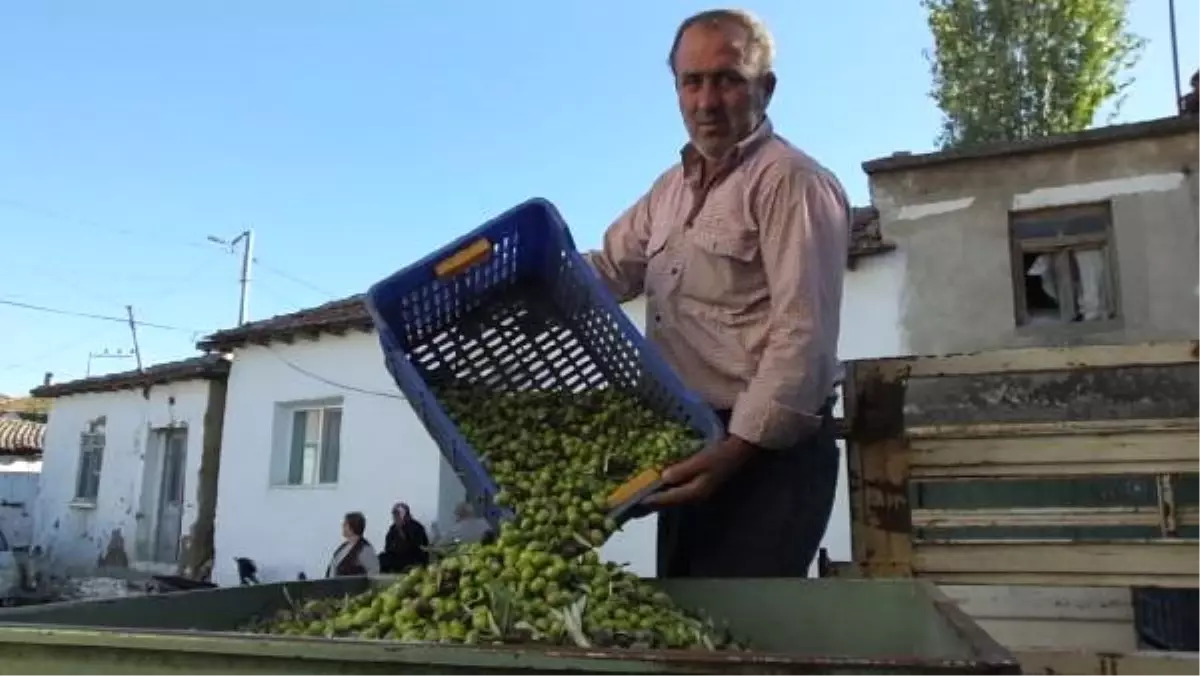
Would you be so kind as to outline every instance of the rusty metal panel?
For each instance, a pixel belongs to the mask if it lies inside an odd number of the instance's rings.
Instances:
[[[1056,421],[1071,420],[1121,420],[1195,418],[1200,410],[1200,373],[1194,364],[1089,369],[1084,367],[1067,370],[968,375],[910,379],[905,389],[904,420],[907,425]]]

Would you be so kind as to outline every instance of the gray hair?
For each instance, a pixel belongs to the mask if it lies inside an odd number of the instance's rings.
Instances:
[[[733,23],[746,31],[745,60],[754,76],[762,76],[772,71],[775,52],[774,40],[765,24],[755,15],[749,11],[737,9],[716,9],[698,13],[687,18],[682,22],[676,32],[668,58],[668,67],[675,73],[675,57],[683,35],[688,28],[698,24],[706,24],[714,26],[727,22]]]

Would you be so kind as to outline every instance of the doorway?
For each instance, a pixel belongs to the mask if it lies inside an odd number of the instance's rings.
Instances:
[[[152,452],[145,465],[143,505],[148,506],[149,518],[146,541],[149,558],[154,562],[168,564],[178,564],[181,544],[183,508],[185,488],[185,471],[187,452],[187,427],[182,427],[153,429],[150,447]]]

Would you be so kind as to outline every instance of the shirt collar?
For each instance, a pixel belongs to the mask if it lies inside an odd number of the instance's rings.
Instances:
[[[762,141],[773,136],[773,126],[769,118],[764,116],[763,121],[746,137],[736,144],[727,156],[721,161],[720,166],[724,168],[735,166],[746,158]],[[680,149],[681,161],[685,177],[694,180],[700,175],[700,171],[703,166],[703,157],[690,141]]]

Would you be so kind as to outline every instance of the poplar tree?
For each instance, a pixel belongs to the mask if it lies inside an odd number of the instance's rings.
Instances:
[[[925,55],[931,67],[933,86],[931,95],[944,115],[938,142],[944,147],[959,147],[991,142],[1012,141],[1087,129],[1103,105],[1111,104],[1115,116],[1133,79],[1127,75],[1144,49],[1145,40],[1130,31],[1127,15],[1128,0],[921,0],[934,40],[934,48]]]

